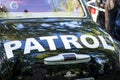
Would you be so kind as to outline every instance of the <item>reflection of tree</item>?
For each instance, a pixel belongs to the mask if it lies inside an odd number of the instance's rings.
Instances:
[[[4,6],[0,6],[0,12],[8,12],[7,8]]]
[[[5,25],[3,29],[1,27],[1,31],[0,35],[1,35],[0,39],[11,40],[26,40],[26,38],[37,37],[44,36],[42,35],[47,36],[48,36],[52,34],[53,31],[54,33],[54,29],[50,29],[55,27],[53,26],[54,27],[50,27],[52,25],[48,24],[44,24],[45,25],[49,25],[49,27],[44,26],[43,27],[43,23],[34,22],[30,23],[32,22],[28,22],[14,23],[10,22],[10,23],[3,24]],[[47,34],[46,32],[47,30]]]
[[[9,40],[26,40],[26,38],[29,38],[34,37],[34,38],[43,36],[64,35],[72,35],[79,36],[83,34],[87,34],[95,36],[98,35],[104,35],[104,33],[100,32],[101,31],[96,29],[98,29],[95,24],[93,24],[90,22],[83,22],[79,20],[80,21],[71,20],[73,21],[66,21],[64,20],[60,22],[61,21],[55,22],[56,21],[51,21],[47,19],[50,22],[45,22],[45,20],[42,21],[44,21],[43,23],[40,19],[38,20],[31,20],[27,19],[25,22],[25,20],[23,21],[15,20],[17,21],[12,20],[13,22],[4,23],[6,29],[2,30],[2,34],[4,34],[5,35],[1,35],[0,39],[6,38],[4,39]],[[41,68],[42,69],[45,71],[44,69],[39,67],[39,65],[43,65],[41,64],[30,64],[35,61],[33,61],[33,60],[37,61],[42,60],[46,57],[53,56],[57,55],[61,53],[73,52],[79,54],[88,54],[90,52],[96,52],[94,53],[90,53],[95,56],[99,59],[102,60],[107,60],[105,59],[106,57],[104,56],[110,56],[110,53],[113,53],[108,50],[107,49],[105,53],[103,47],[104,46],[100,46],[99,49],[93,49],[85,48],[85,47],[81,49],[77,49],[73,47],[69,50],[65,50],[64,47],[58,47],[58,44],[57,46],[57,50],[53,51],[49,51],[45,46],[46,50],[46,52],[42,53],[32,52],[29,54],[25,56],[22,52],[23,52],[23,49],[16,50],[14,53],[16,58],[13,60],[15,61],[14,64],[10,65],[13,67],[12,70],[14,78],[16,78],[18,76],[22,76],[23,78],[23,80],[27,80],[25,79],[32,80],[27,78],[29,77],[32,78],[32,65],[34,66],[33,68],[34,73],[36,73],[39,69],[39,73],[41,72]],[[52,71],[50,68],[49,71],[51,72],[53,71],[57,73],[57,71],[63,70],[64,72],[64,67],[56,68],[58,67],[56,67],[55,71],[53,67]],[[88,42],[92,44],[92,40],[91,39],[87,40],[91,42]],[[97,54],[103,52],[105,54]],[[110,41],[109,38],[107,42]],[[106,53],[109,53],[109,55],[107,54]],[[34,54],[36,53],[37,55]],[[1,25],[0,27],[2,27]],[[39,22],[40,21],[42,22]]]
[[[0,17],[2,17],[6,16],[8,11],[6,7],[2,5],[0,5]]]

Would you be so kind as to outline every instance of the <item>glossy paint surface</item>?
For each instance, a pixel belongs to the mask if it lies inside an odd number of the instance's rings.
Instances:
[[[50,79],[50,80],[54,79],[58,79],[59,76],[62,79],[73,78],[75,79],[86,76],[95,76],[101,74],[107,73],[112,71],[114,69],[110,69],[111,66],[114,67],[114,64],[117,64],[118,57],[116,54],[115,50],[104,48],[106,42],[106,44],[109,48],[110,47],[114,48],[114,44],[108,34],[101,29],[94,23],[90,21],[82,20],[76,20],[70,19],[72,20],[57,21],[53,19],[44,19],[41,23],[41,19],[24,19],[19,20],[12,20],[3,21],[4,25],[5,26],[1,26],[3,30],[1,30],[1,52],[2,56],[0,57],[5,56],[3,60],[8,60],[1,63],[1,72],[3,72],[2,76],[3,80],[5,79],[5,75],[9,75],[12,80],[15,80],[21,78],[24,80],[36,80],[36,79],[40,80],[43,78]],[[68,53],[85,54],[90,55],[91,59],[89,62],[80,63],[68,64],[67,65],[68,62],[64,64],[58,64],[50,65],[44,64],[44,59],[48,57],[56,56],[63,53]],[[71,58],[69,54],[65,56],[68,61],[73,61],[76,60],[74,56],[74,54]],[[13,57],[9,57],[4,55],[8,55],[11,53],[9,52],[5,54],[6,53],[3,53],[8,51],[12,51],[13,55]],[[70,74],[72,75],[65,77],[65,76],[68,72],[72,73]],[[105,42],[105,43],[101,40],[102,39],[97,36],[102,36]],[[17,47],[17,43],[18,42],[22,45],[18,46]],[[84,38],[85,35],[89,36],[88,37]],[[44,51],[40,50],[44,47]],[[4,70],[8,72],[4,74]],[[64,39],[66,39],[67,43],[66,44]],[[95,73],[93,68],[96,68]],[[98,45],[97,48],[93,46]],[[94,42],[98,40],[98,43]],[[39,44],[41,47],[37,47]],[[28,51],[28,53],[24,53],[24,52]],[[65,60],[61,61],[64,62],[67,60],[63,61]],[[7,48],[5,48],[6,46],[7,44]],[[83,36],[82,38],[80,37]],[[41,75],[43,76],[38,76]]]
[[[22,17],[8,18],[1,18],[0,21],[0,80],[74,80],[84,78],[93,78],[96,80],[120,80],[119,73],[119,50],[120,46],[118,42],[110,37],[108,33],[107,33],[102,29],[95,23],[92,20],[85,4],[83,3],[86,15],[85,17],[64,17],[66,16],[58,17],[35,17],[31,16],[26,18],[27,17],[20,16]],[[80,3],[84,1],[80,0]]]

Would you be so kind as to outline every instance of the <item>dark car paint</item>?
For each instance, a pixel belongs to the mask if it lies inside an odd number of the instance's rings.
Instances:
[[[114,77],[116,76],[117,76],[114,72],[119,69],[118,64],[119,59],[117,55],[116,51],[107,50],[102,47],[102,46],[96,49],[92,49],[84,47],[85,48],[80,49],[74,48],[74,45],[72,49],[64,49],[63,45],[60,40],[56,41],[55,42],[57,49],[58,50],[50,51],[48,46],[49,45],[44,42],[42,43],[46,49],[46,51],[44,52],[39,52],[36,50],[30,52],[32,53],[28,54],[23,54],[24,48],[20,48],[20,49],[14,51],[14,57],[9,59],[6,59],[4,52],[3,44],[7,41],[21,40],[23,45],[25,44],[25,40],[28,38],[33,38],[38,39],[38,37],[43,36],[49,36],[58,35],[56,36],[63,35],[72,35],[79,36],[84,34],[88,34],[98,37],[96,36],[100,35],[104,36],[106,41],[112,45],[115,45],[112,41],[108,39],[108,34],[97,26],[95,23],[89,20],[78,20],[72,19],[68,20],[58,21],[51,19],[44,19],[41,23],[41,19],[29,19],[29,21],[26,19],[22,19],[14,21],[14,20],[3,21],[1,25],[0,24],[1,30],[0,35],[1,35],[0,39],[1,43],[0,47],[1,54],[5,56],[4,63],[1,64],[1,71],[0,76],[1,80],[55,80],[59,80],[63,79],[64,80],[71,79],[75,79],[85,77],[94,77],[99,80],[103,79],[105,77],[110,80],[118,80],[120,79],[119,77]],[[62,53],[70,53],[72,52],[78,54],[87,54],[91,56],[91,62],[73,64],[53,65],[45,65],[43,61],[44,58],[52,56],[55,56]],[[70,71],[74,74],[77,76],[73,77],[64,77],[64,75],[69,71]],[[15,28],[16,25],[11,25],[14,24],[24,24],[26,28]],[[111,75],[116,75],[112,78],[109,79],[108,74]]]
[[[113,43],[108,37],[109,36],[105,31],[98,27],[98,26],[100,26],[93,22],[93,21],[87,9],[87,7],[85,7],[85,9],[88,15],[84,18],[34,18],[29,19],[31,18],[20,19],[22,17],[18,17],[19,19],[8,19],[0,18],[0,62],[1,60],[0,67],[0,80],[71,80],[78,79],[82,78],[93,77],[97,80],[120,80],[119,74],[120,76],[119,69],[119,50],[120,46],[118,42]],[[49,36],[58,35],[56,36],[65,35],[69,35],[80,36],[85,34],[88,34],[97,37],[100,35],[104,36],[105,39],[110,46],[114,46],[115,50],[115,51],[110,50],[106,49],[103,48],[103,44],[100,43],[100,44],[99,48],[95,48],[95,49],[88,48],[82,45],[84,47],[82,48],[76,48],[72,45],[72,49],[65,49],[63,45],[61,40],[55,41],[55,42],[57,49],[52,51],[49,48],[47,43],[45,42],[41,44],[46,46],[44,46],[46,50],[47,51],[40,52],[36,50],[35,50],[28,54],[23,54],[23,52],[24,46],[22,46],[21,48],[14,51],[14,57],[8,59],[5,53],[4,44],[4,43],[18,40],[22,42],[22,45],[24,45],[26,40],[26,39],[31,38],[33,38],[39,41],[38,38],[42,36]],[[45,65],[43,61],[45,57],[55,56],[60,54],[63,53],[71,53],[82,54],[86,54],[90,55],[91,59],[89,62],[81,63],[70,64],[54,65]],[[24,26],[27,28],[15,28],[16,25],[12,25],[12,23],[20,23],[22,24],[27,23],[28,26]],[[71,72],[70,76],[68,78],[64,76],[68,73],[66,72]],[[70,77],[75,74],[77,76]],[[70,59],[71,60],[75,58]]]

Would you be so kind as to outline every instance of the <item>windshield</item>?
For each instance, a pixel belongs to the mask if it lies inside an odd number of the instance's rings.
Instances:
[[[0,17],[84,17],[86,16],[85,11],[83,7],[83,5],[81,1],[82,0],[0,0]]]

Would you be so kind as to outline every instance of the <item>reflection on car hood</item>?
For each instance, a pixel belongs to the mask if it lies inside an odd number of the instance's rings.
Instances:
[[[0,76],[2,73],[2,79],[11,80],[16,80],[20,79],[25,80],[67,80],[73,80],[91,76],[93,78],[87,78],[90,79],[94,79],[96,75],[100,75],[114,70],[114,66],[118,66],[113,64],[118,64],[118,58],[116,54],[114,44],[112,38],[104,31],[98,27],[95,23],[88,20],[68,19],[21,19],[15,20],[5,20],[1,21],[0,26],[1,30],[0,37],[0,62],[1,60],[0,67]],[[119,69],[117,68],[115,67],[115,69]],[[8,75],[8,77],[5,76]],[[108,80],[110,79],[105,79]]]
[[[44,52],[56,52],[57,54],[65,52],[72,52],[87,49],[89,49],[88,48],[92,50],[95,49],[100,50],[98,49],[107,50],[114,50],[113,42],[111,38],[111,37],[98,27],[96,26],[99,26],[95,24],[90,21],[82,21],[84,20],[78,21],[79,20],[74,21],[70,20],[72,21],[50,21],[49,19],[49,22],[47,21],[42,22],[30,20],[29,21],[23,20],[19,20],[15,22],[8,22],[4,23],[9,30],[6,29],[5,31],[4,37],[2,37],[1,38],[1,42],[3,38],[4,38],[4,49],[6,53],[8,58],[10,58],[17,54],[18,52],[22,54],[33,54],[38,53],[40,54]],[[81,52],[83,51],[79,51]]]

